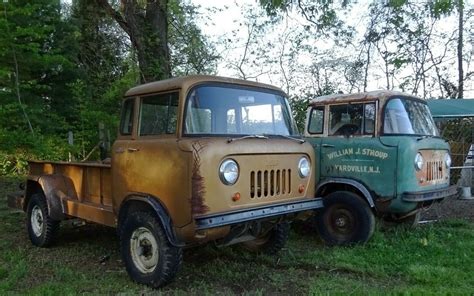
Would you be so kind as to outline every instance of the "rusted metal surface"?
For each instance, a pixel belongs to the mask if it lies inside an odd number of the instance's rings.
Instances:
[[[381,90],[376,91],[366,92],[361,93],[345,94],[334,94],[317,97],[311,100],[310,100],[309,104],[312,106],[328,104],[354,102],[352,103],[378,100],[384,100],[391,96],[395,96],[395,95],[408,97],[412,97],[414,96],[401,92],[395,91]]]
[[[416,172],[416,177],[418,181],[420,186],[427,186],[441,184],[449,184],[449,168],[447,168],[444,162],[444,156],[450,152],[443,150],[420,150],[419,152],[422,156],[424,160],[424,168],[421,170]]]
[[[192,144],[193,152],[192,180],[191,208],[193,215],[200,215],[204,214],[209,211],[209,207],[205,204],[205,200],[204,196],[206,193],[204,179],[201,174],[200,170],[201,166],[201,160],[200,153],[206,146],[197,140],[196,142]]]
[[[211,136],[201,137],[186,137],[182,135],[186,99],[192,87],[204,83],[231,84],[248,87],[258,87],[285,95],[279,88],[254,82],[220,77],[198,75],[182,78],[175,78],[134,87],[126,93],[126,99],[131,100],[134,107],[131,133],[126,135],[119,134],[112,148],[112,156],[110,164],[100,163],[76,163],[31,161],[30,166],[30,180],[40,185],[51,204],[52,212],[61,211],[62,218],[75,217],[111,226],[116,225],[121,206],[132,196],[144,196],[156,200],[163,208],[164,221],[174,230],[179,240],[191,244],[221,238],[230,232],[229,226],[217,227],[204,230],[197,229],[195,219],[209,215],[220,215],[276,205],[303,202],[314,198],[315,180],[313,172],[317,164],[314,157],[314,152],[310,144],[283,138],[247,139],[240,141],[227,142],[228,137]],[[169,134],[151,135],[143,136],[139,134],[141,102],[141,96],[153,94],[171,93],[178,93],[179,100],[176,113],[176,132]],[[234,185],[224,185],[219,176],[219,167],[223,160],[230,157],[239,163],[240,177]],[[312,168],[310,176],[304,178],[298,175],[298,161],[303,156],[308,158]],[[270,178],[271,171],[275,173],[285,171],[285,190]],[[251,181],[252,172],[256,174],[261,173],[260,185]],[[241,197],[233,200],[236,193]],[[280,194],[271,194],[271,190]],[[260,189],[261,195],[256,194]]]
[[[232,78],[215,76],[205,75],[192,75],[184,77],[179,77],[158,81],[145,84],[137,86],[133,88],[126,92],[125,96],[127,97],[153,93],[166,91],[171,90],[186,90],[196,85],[204,82],[209,83],[224,83],[237,85],[252,86],[274,90],[284,93],[280,88],[271,85],[244,80]]]

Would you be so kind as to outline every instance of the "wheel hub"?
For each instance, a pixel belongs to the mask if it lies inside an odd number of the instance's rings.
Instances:
[[[330,210],[330,214],[328,215],[329,223],[329,229],[334,235],[342,237],[346,237],[351,235],[355,229],[355,219],[352,213],[347,209],[341,206],[339,207],[337,206]]]
[[[150,273],[154,271],[158,263],[159,255],[158,244],[152,232],[148,229],[144,227],[140,227],[133,232],[130,241],[130,251],[133,262],[136,267],[140,272],[145,273]]]
[[[345,217],[340,217],[336,218],[336,219],[335,223],[337,227],[342,228],[346,226],[347,222],[347,218]]]
[[[44,221],[43,212],[39,206],[35,205],[32,210],[31,217],[31,226],[34,234],[38,237],[42,235],[44,228]]]

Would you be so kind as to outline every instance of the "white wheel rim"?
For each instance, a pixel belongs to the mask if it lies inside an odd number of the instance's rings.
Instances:
[[[130,241],[130,251],[133,262],[137,269],[142,273],[150,273],[154,271],[158,263],[159,255],[158,244],[154,236],[150,230],[144,227],[140,227],[133,232]]]
[[[43,212],[39,206],[35,205],[32,210],[31,215],[31,223],[32,229],[34,233],[37,237],[39,237],[43,234],[44,228],[44,221]]]

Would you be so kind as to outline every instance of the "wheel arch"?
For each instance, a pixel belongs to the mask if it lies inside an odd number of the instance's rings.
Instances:
[[[149,195],[132,194],[134,195],[130,195],[124,199],[120,206],[119,211],[117,218],[117,225],[119,233],[127,215],[133,211],[144,211],[152,213],[158,220],[164,230],[168,240],[173,246],[178,247],[182,247],[185,245],[177,237],[175,232],[173,228],[173,224],[170,216],[164,205],[160,202],[159,198]]]
[[[320,196],[324,197],[333,192],[338,191],[344,190],[345,191],[349,191],[357,194],[363,198],[369,205],[371,209],[376,210],[375,204],[372,195],[365,185],[355,180],[342,178],[329,178],[318,184],[316,191],[316,196]]]
[[[26,183],[25,194],[25,199],[23,205],[23,210],[26,210],[29,201],[34,194],[42,194],[46,200],[50,217],[55,220],[62,220],[66,219],[64,212],[61,198],[65,198],[78,199],[77,194],[73,183],[71,179],[64,175],[54,174],[56,175],[49,175],[33,176],[29,177]]]

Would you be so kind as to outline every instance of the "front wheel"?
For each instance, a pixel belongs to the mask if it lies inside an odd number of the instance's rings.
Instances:
[[[264,253],[270,255],[274,255],[278,253],[285,245],[289,235],[290,228],[290,224],[287,222],[283,222],[277,224],[263,236],[250,241],[244,242],[242,243],[245,248],[253,252]]]
[[[346,191],[338,191],[330,194],[324,198],[324,209],[316,214],[315,218],[316,226],[321,237],[326,244],[331,245],[349,245],[366,242],[370,239],[374,232],[375,226],[375,220],[374,215],[367,203],[354,193]]]
[[[127,217],[122,228],[120,240],[122,257],[129,275],[133,280],[139,283],[148,285],[155,288],[165,285],[173,280],[181,265],[182,261],[182,249],[174,246],[170,244],[161,225],[153,215],[147,212],[134,212]]]
[[[59,228],[59,221],[54,220],[50,217],[46,200],[43,194],[37,193],[32,195],[28,203],[27,212],[27,228],[29,237],[33,245],[40,247],[46,247],[50,246],[53,242]]]

